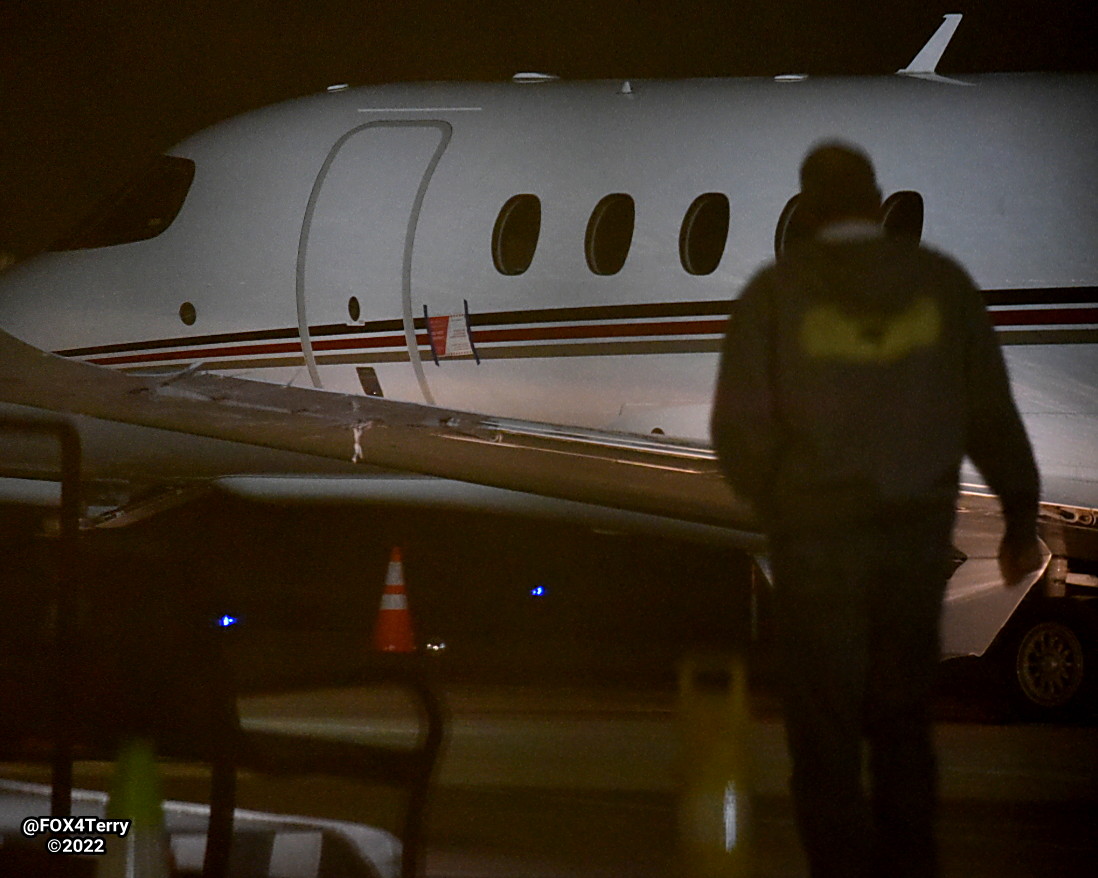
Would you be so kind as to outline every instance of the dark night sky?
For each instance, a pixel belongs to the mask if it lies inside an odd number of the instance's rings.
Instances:
[[[346,81],[354,84],[411,79],[504,79],[520,69],[552,72],[567,78],[768,75],[784,72],[831,73],[888,73],[907,63],[948,11],[967,15],[940,69],[947,72],[1098,69],[1089,3],[1045,0],[950,0],[940,7],[921,0],[830,0],[531,0],[373,0],[317,0],[263,3],[252,0],[102,0],[96,3],[3,1],[0,17],[0,249],[24,255],[42,248],[76,223],[96,201],[116,190],[144,160],[201,128],[235,114]]]

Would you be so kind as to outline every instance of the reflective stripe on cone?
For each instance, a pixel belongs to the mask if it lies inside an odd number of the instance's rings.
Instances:
[[[401,549],[395,546],[391,552],[385,584],[374,634],[374,650],[384,652],[412,653],[416,651],[415,642],[405,588]]]

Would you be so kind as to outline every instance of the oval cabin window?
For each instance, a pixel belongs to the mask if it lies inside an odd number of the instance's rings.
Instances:
[[[888,236],[908,239],[917,244],[921,239],[924,217],[924,203],[921,195],[913,191],[900,191],[889,195],[882,206],[883,225]]]
[[[707,275],[716,270],[724,253],[729,228],[730,212],[728,197],[720,193],[706,193],[695,199],[687,211],[682,224],[679,241],[680,259],[685,270],[694,275]]]
[[[778,259],[782,258],[788,249],[809,236],[809,229],[798,209],[800,198],[799,192],[787,202],[780,215],[775,232],[774,244],[775,254]]]
[[[606,276],[618,273],[624,265],[630,249],[634,229],[635,205],[632,197],[621,192],[605,196],[596,206],[588,223],[585,241],[585,254],[589,268],[596,274]]]
[[[505,275],[520,275],[529,268],[535,253],[540,235],[541,205],[537,196],[530,194],[520,194],[509,199],[502,207],[496,221],[492,238],[492,253],[495,266],[499,272]]]

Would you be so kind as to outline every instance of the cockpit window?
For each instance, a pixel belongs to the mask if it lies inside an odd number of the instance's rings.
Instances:
[[[142,175],[129,185],[112,201],[104,212],[96,215],[72,236],[50,249],[59,251],[96,248],[140,241],[156,237],[169,227],[180,211],[194,178],[196,164],[191,160],[173,156],[160,156]]]

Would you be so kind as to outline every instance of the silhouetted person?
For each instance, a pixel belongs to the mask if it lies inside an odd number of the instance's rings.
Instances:
[[[1007,526],[999,558],[1008,583],[1042,563],[1037,535],[1038,476],[1029,442],[1012,398],[1004,363],[980,295],[963,269],[949,258],[883,233],[879,192],[870,160],[854,147],[832,142],[815,148],[801,165],[800,221],[809,234],[794,249],[753,277],[736,303],[723,349],[711,427],[722,469],[733,488],[753,501],[768,536],[774,574],[788,741],[793,762],[792,789],[800,832],[813,876],[936,876],[933,818],[937,781],[928,709],[939,655],[938,621],[949,565],[960,464],[967,454],[1001,500]],[[872,789],[868,798],[861,784],[863,736],[868,742]]]

